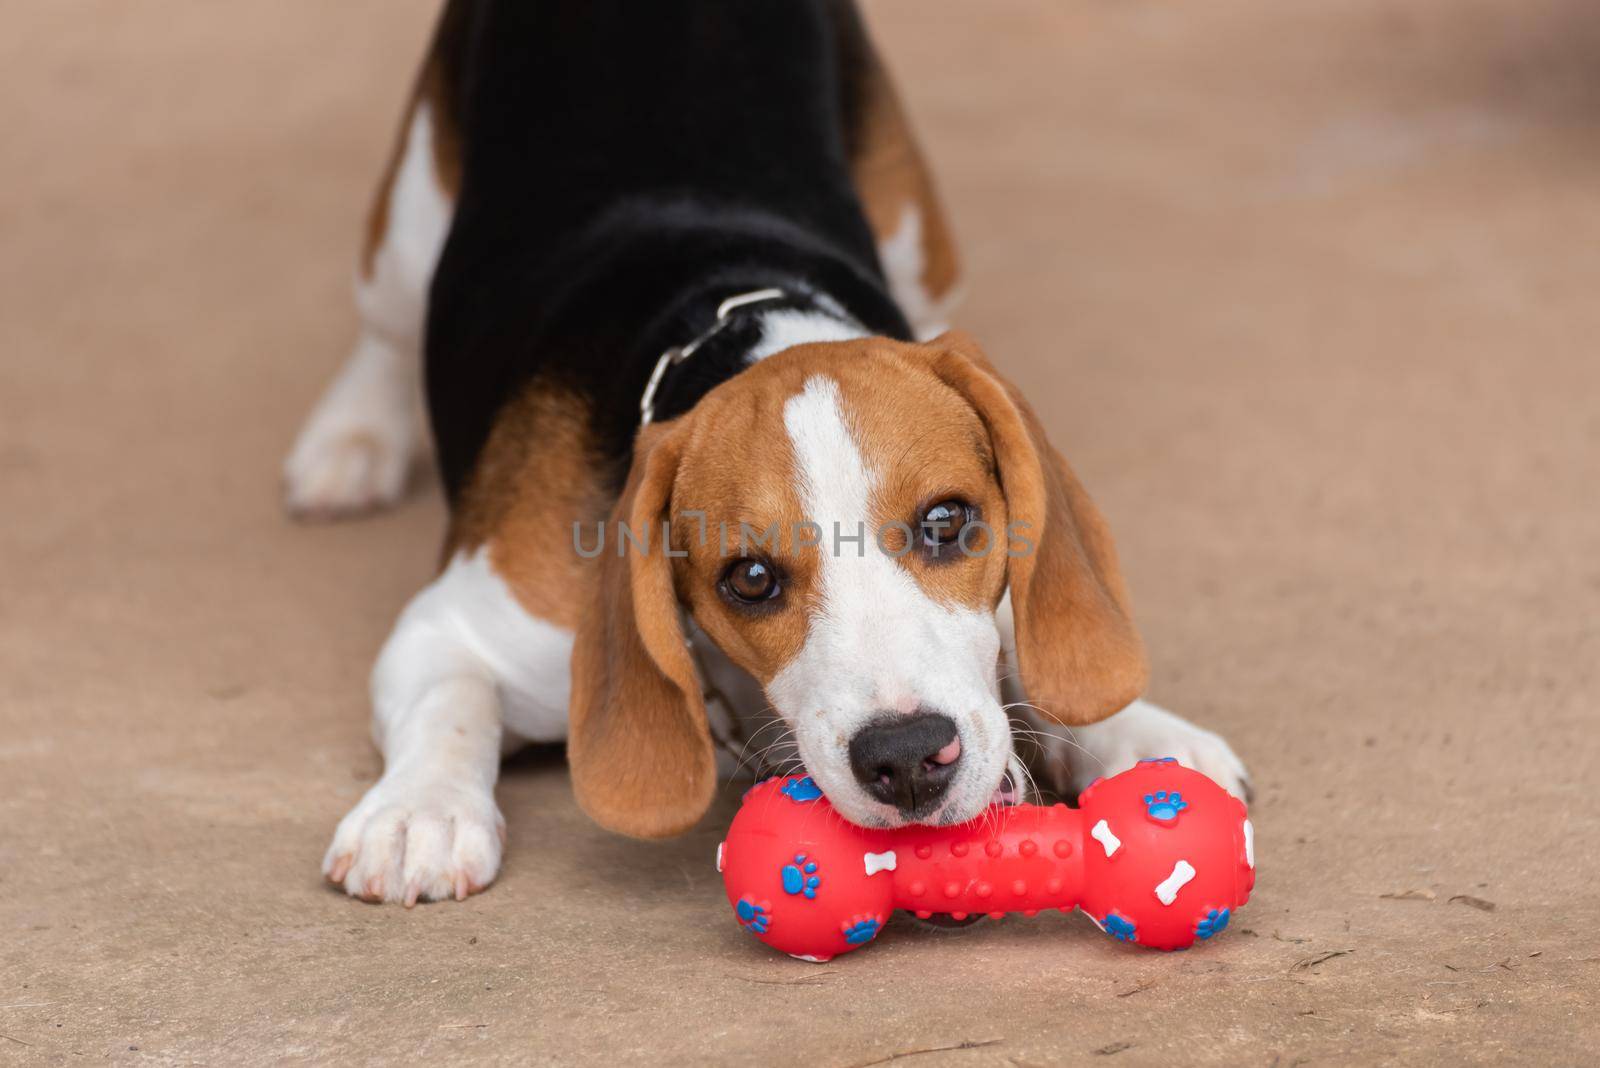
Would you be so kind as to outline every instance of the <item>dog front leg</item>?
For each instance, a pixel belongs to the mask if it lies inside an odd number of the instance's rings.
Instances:
[[[1245,765],[1221,735],[1205,729],[1142,698],[1099,723],[1076,727],[1073,731],[1076,751],[1069,747],[1065,756],[1072,770],[1072,787],[1078,793],[1097,777],[1108,777],[1130,768],[1141,759],[1171,757],[1202,773],[1243,800],[1249,800],[1253,789]]]
[[[340,823],[322,864],[325,876],[350,894],[371,901],[403,902],[408,908],[419,900],[461,899],[487,886],[499,871],[505,839],[504,822],[493,797],[501,753],[502,711],[495,678],[487,666],[452,631],[438,582],[412,600],[382,652],[373,673],[374,736],[386,762],[382,777]]]
[[[1224,738],[1144,699],[1137,700],[1101,722],[1070,727],[1051,721],[1024,699],[1015,649],[1014,620],[1008,592],[996,610],[996,622],[1002,638],[1002,658],[999,668],[1006,707],[1023,728],[1038,754],[1031,762],[1041,786],[1060,796],[1075,796],[1097,778],[1108,777],[1131,768],[1138,760],[1170,756],[1204,774],[1241,799],[1250,800],[1253,787],[1246,767]]]

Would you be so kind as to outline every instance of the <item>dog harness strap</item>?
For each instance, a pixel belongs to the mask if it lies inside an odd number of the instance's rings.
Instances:
[[[745,306],[788,298],[789,294],[781,288],[771,287],[729,296],[718,305],[714,321],[709,328],[684,345],[671,347],[664,351],[658,359],[649,378],[640,402],[640,427],[649,425],[653,419],[656,393],[668,368],[682,363],[694,354],[696,350],[726,327],[733,312]]]

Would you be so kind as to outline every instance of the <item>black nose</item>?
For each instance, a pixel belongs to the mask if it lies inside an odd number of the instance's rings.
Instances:
[[[937,713],[919,712],[904,715],[890,714],[859,730],[850,741],[849,752],[853,774],[871,796],[894,806],[909,818],[926,816],[946,791],[959,763],[959,746],[954,747],[954,756],[942,762],[937,758],[957,740],[956,724],[949,718]]]

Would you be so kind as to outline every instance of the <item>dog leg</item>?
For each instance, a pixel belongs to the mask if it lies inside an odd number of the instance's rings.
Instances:
[[[1250,800],[1251,782],[1245,766],[1225,739],[1147,701],[1139,699],[1104,721],[1074,728],[1071,733],[1079,748],[1065,754],[1072,767],[1071,782],[1075,791],[1080,791],[1096,778],[1113,775],[1129,768],[1142,759],[1172,756],[1183,764],[1201,772],[1243,800]]]
[[[1099,723],[1070,727],[1048,720],[1024,700],[1020,690],[1014,639],[1014,620],[1008,592],[995,611],[1002,642],[1001,672],[1003,697],[1009,714],[1021,721],[1027,737],[1038,746],[1039,758],[1034,760],[1041,785],[1062,796],[1078,794],[1096,778],[1108,777],[1130,768],[1141,759],[1169,756],[1203,773],[1235,795],[1248,801],[1253,789],[1245,766],[1222,736],[1202,728],[1142,698]]]
[[[1093,724],[1068,727],[1043,718],[1030,708],[1012,710],[1026,722],[1042,752],[1038,774],[1042,784],[1061,796],[1076,795],[1097,778],[1108,777],[1133,767],[1139,760],[1169,756],[1201,772],[1241,799],[1249,801],[1253,789],[1247,769],[1225,739],[1145,700],[1138,700],[1105,720]]]
[[[401,616],[374,669],[372,687],[374,708],[373,735],[386,760],[383,776],[340,823],[323,861],[324,875],[354,897],[412,905],[418,900],[460,899],[487,886],[499,872],[504,842],[504,821],[492,796],[501,757],[502,711],[495,673],[457,623],[464,608],[462,570],[453,566],[415,598]]]
[[[381,509],[401,499],[417,447],[418,422],[416,404],[418,354],[414,343],[400,342],[365,327],[356,347],[307,420],[284,465],[285,505],[292,516],[306,520],[343,518]]]
[[[412,464],[419,451],[421,349],[427,290],[450,220],[451,200],[438,172],[428,103],[420,100],[414,108],[401,154],[377,197],[370,242],[355,292],[362,328],[355,348],[306,421],[284,465],[285,503],[291,514],[301,518],[329,519],[354,515],[392,505],[402,496]]]
[[[919,204],[909,201],[902,206],[898,228],[878,242],[878,253],[892,296],[907,317],[917,341],[928,341],[949,329],[951,315],[961,296],[953,280],[941,296],[933,295],[927,281],[927,240],[923,231],[923,217]]]

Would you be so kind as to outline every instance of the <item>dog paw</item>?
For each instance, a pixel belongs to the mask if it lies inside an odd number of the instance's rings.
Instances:
[[[352,896],[371,902],[395,902],[411,908],[417,901],[460,900],[487,887],[498,873],[505,841],[504,821],[489,792],[456,786],[385,781],[377,783],[340,823],[321,866],[326,878]]]
[[[308,520],[329,520],[363,514],[393,505],[403,496],[410,465],[410,427],[385,426],[374,420],[366,424],[333,422],[320,423],[315,420],[304,429],[284,465],[284,504],[293,517]]]
[[[285,504],[290,514],[302,519],[333,519],[362,513],[394,504],[403,495],[417,445],[414,371],[417,355],[371,334],[365,334],[305,422],[283,466]]]
[[[1104,721],[1076,729],[1075,737],[1089,758],[1073,760],[1075,786],[1080,790],[1096,777],[1108,777],[1131,768],[1141,759],[1169,757],[1202,773],[1242,800],[1250,800],[1253,790],[1247,768],[1223,737],[1145,701],[1139,701]]]

